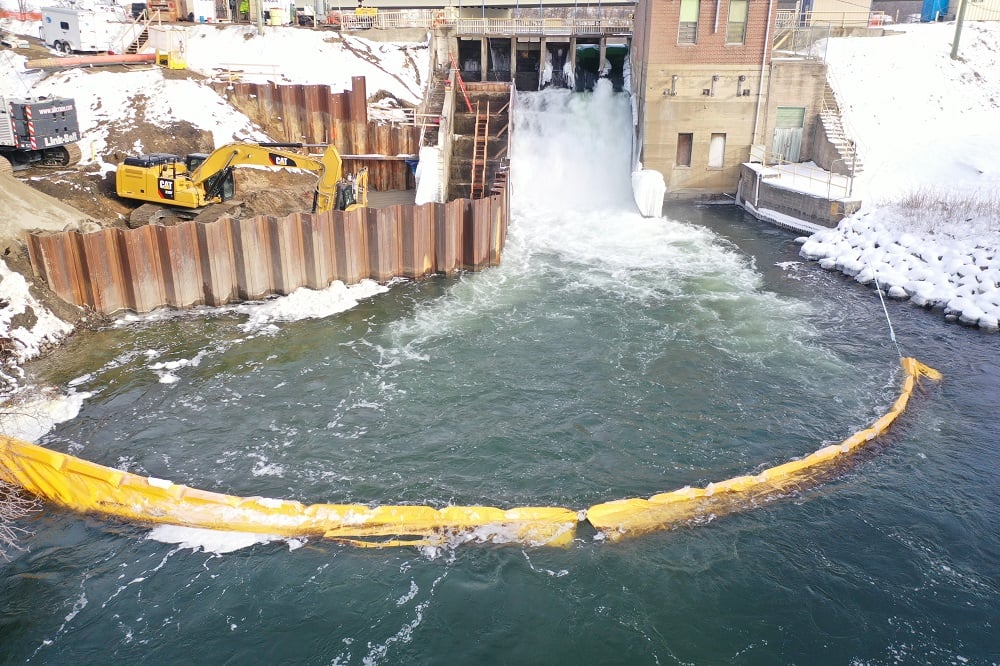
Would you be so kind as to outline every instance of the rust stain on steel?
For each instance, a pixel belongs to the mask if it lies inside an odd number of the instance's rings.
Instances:
[[[446,204],[400,205],[384,209],[362,209],[314,214],[297,213],[284,217],[262,216],[246,219],[223,218],[207,223],[186,222],[170,227],[151,225],[136,229],[106,229],[85,234],[75,231],[52,234],[29,234],[28,243],[33,270],[63,300],[107,314],[128,310],[143,313],[165,306],[185,308],[200,304],[221,305],[235,301],[256,300],[274,294],[288,294],[300,287],[324,288],[337,279],[352,285],[367,277],[383,283],[397,277],[417,279],[433,274],[451,274],[463,270],[479,270],[499,264],[508,222],[507,191],[477,200],[456,200]]]

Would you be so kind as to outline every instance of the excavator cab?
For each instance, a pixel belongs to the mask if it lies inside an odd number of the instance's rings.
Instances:
[[[218,195],[222,202],[231,200],[235,194],[235,186],[234,171],[231,167],[209,177],[205,180],[204,187],[207,199]],[[185,159],[187,173],[191,174],[210,156],[205,153],[190,153]]]

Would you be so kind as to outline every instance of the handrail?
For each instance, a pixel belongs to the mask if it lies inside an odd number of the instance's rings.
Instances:
[[[156,9],[151,12],[147,11],[142,18],[133,18],[132,21],[123,23],[123,27],[119,32],[115,39],[116,53],[124,54],[129,52],[129,50],[133,45],[137,45],[136,54],[148,43],[148,32],[150,25],[154,19],[154,13],[158,24],[161,20],[160,15],[160,10]],[[146,40],[141,44],[137,44],[143,33],[147,34]]]
[[[791,176],[792,182],[802,179],[811,184],[815,184],[826,187],[827,199],[842,198],[847,198],[851,196],[853,189],[853,176],[848,176],[825,170],[818,166],[809,166],[805,163],[792,162],[774,153],[769,149],[765,151],[761,162],[762,166],[776,169],[779,173]],[[831,165],[841,162],[846,163],[846,159],[838,158]]]
[[[453,67],[457,74],[456,78],[470,113],[474,112],[464,81],[461,76],[454,52],[450,52],[449,56]]]
[[[418,28],[422,29],[451,28],[462,34],[520,34],[529,35],[552,34],[582,34],[595,35],[628,33],[632,31],[633,21],[631,8],[599,8],[596,13],[580,9],[580,15],[569,17],[530,17],[488,18],[458,17],[452,12],[425,9],[383,11],[373,14],[358,14],[354,11],[331,11],[325,19],[326,24],[348,31],[374,29]]]
[[[840,104],[836,94],[836,90],[843,87],[837,84],[836,76],[828,69],[826,74],[828,91],[832,96],[832,100],[828,99],[826,90],[821,101],[822,106],[822,110],[829,110],[835,112],[839,120],[843,132],[846,137],[850,137],[853,145],[853,151],[856,156],[859,151],[863,154],[868,147],[861,138],[862,134],[857,131],[853,125],[849,116]]]
[[[880,27],[893,22],[890,16],[882,10],[837,12],[833,11],[807,11],[801,12],[791,9],[779,9],[776,13],[776,27],[783,28],[819,26],[858,27]]]

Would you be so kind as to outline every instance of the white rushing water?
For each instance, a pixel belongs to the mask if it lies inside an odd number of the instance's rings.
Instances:
[[[692,327],[710,331],[724,349],[740,343],[740,336],[727,335],[722,326],[732,326],[731,333],[758,327],[767,335],[753,335],[763,344],[768,334],[779,334],[795,346],[807,334],[788,322],[799,320],[803,305],[774,298],[772,294],[760,290],[761,277],[748,258],[706,228],[666,218],[643,218],[636,208],[631,180],[632,118],[628,95],[612,92],[609,82],[601,79],[593,94],[574,94],[561,89],[519,94],[515,116],[512,153],[512,222],[501,273],[516,266],[518,271],[548,270],[539,257],[553,253],[572,271],[565,274],[566,284],[599,285],[622,300],[639,304],[661,303],[674,299],[690,313]]]

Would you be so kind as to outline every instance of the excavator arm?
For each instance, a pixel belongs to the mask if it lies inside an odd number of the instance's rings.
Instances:
[[[270,143],[233,143],[219,148],[209,155],[190,175],[191,183],[199,187],[212,177],[241,166],[257,166],[273,168],[290,169],[296,168],[310,171],[319,174],[314,195],[313,212],[325,212],[334,208],[337,184],[342,178],[342,161],[334,145],[328,145],[321,156],[306,155],[286,149],[300,147],[304,144]]]
[[[366,205],[367,178],[357,175],[345,180],[341,157],[334,146],[328,144],[321,155],[307,155],[292,149],[310,147],[300,143],[262,143],[236,142],[220,147],[208,155],[192,154],[184,158],[172,154],[156,153],[127,158],[118,167],[116,177],[116,192],[123,198],[147,202],[152,205],[167,206],[172,210],[186,209],[201,210],[211,204],[226,202],[233,196],[232,171],[237,168],[251,166],[282,169],[302,169],[315,173],[317,177],[313,201],[313,212],[324,212],[335,209],[348,210],[347,205],[339,205],[338,191],[344,193],[351,189],[350,209]]]

